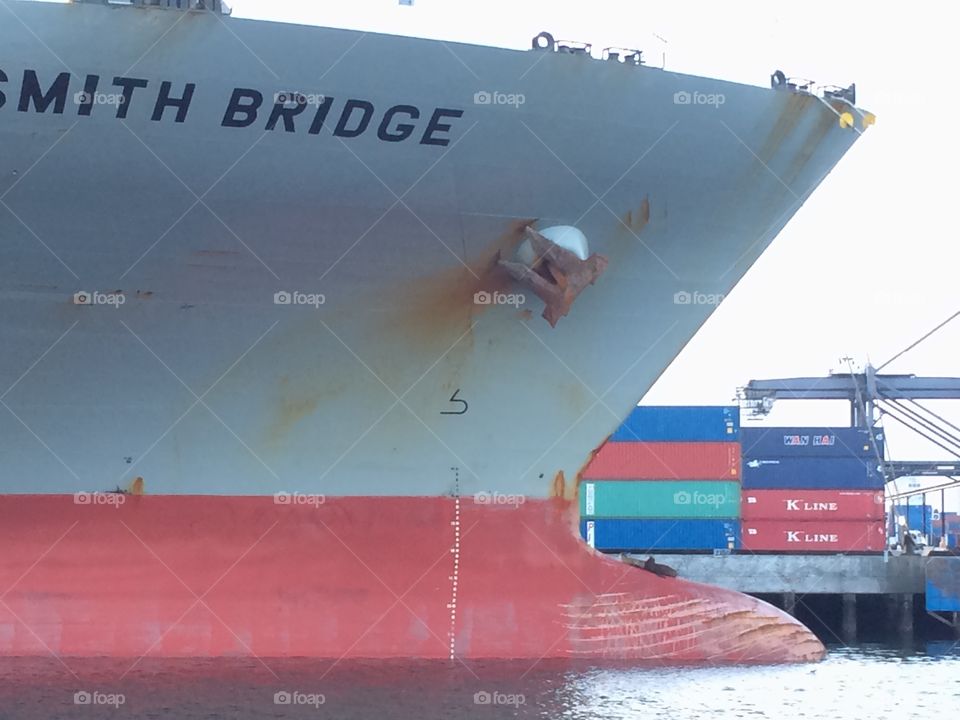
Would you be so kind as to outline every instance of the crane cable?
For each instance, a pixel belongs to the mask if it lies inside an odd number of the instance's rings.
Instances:
[[[960,309],[952,315],[919,339],[900,352],[895,355],[876,369],[877,374],[888,365],[924,341],[960,315]]]

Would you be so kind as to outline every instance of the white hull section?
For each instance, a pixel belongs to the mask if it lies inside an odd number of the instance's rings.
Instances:
[[[816,98],[562,55],[520,52],[162,11],[13,2],[18,18],[0,25],[0,149],[0,392],[7,390],[0,408],[0,493],[59,493],[110,488],[142,475],[148,494],[268,494],[281,490],[342,495],[433,495],[493,490],[545,498],[562,470],[569,490],[579,469],[704,322],[713,305],[675,303],[677,292],[727,293],[857,136]],[[527,220],[539,227],[575,225],[610,265],[553,329],[540,316],[542,301],[492,268],[498,248],[511,257]],[[291,90],[332,99],[323,128],[310,135],[320,104],[266,131],[275,93]],[[98,94],[119,93],[114,77],[140,78],[122,120],[106,97],[85,116],[75,99],[90,75],[99,76]],[[21,111],[28,70],[46,93],[61,73],[70,73],[66,105],[40,112],[33,100]],[[249,127],[222,126],[237,88],[257,90],[266,100]],[[373,104],[370,126],[355,138],[333,133],[349,98]],[[182,123],[172,105],[153,121],[164,80],[173,98],[196,86]],[[123,292],[122,306],[73,304],[75,291]],[[474,94],[485,90],[524,94],[522,106],[474,104]],[[274,304],[275,292],[322,293],[320,307]],[[475,291],[526,295],[523,306],[474,304]],[[401,105],[417,108],[419,119],[397,112],[383,133],[411,133],[396,143],[377,136],[385,111]],[[720,107],[675,104],[678,91],[725,95]]]

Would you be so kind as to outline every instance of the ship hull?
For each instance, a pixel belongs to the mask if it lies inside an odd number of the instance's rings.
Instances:
[[[0,532],[6,549],[0,569],[0,647],[9,655],[168,657],[253,655],[263,657],[566,658],[592,660],[626,659],[653,662],[747,663],[807,661],[822,658],[823,646],[797,621],[768,604],[731,591],[650,573],[589,550],[573,533],[577,509],[561,501],[532,501],[517,505],[494,506],[443,498],[303,498],[279,504],[270,497],[104,497],[79,504],[68,496],[23,496],[0,499]]]
[[[19,21],[0,25],[0,405],[2,559],[0,653],[140,656],[233,654],[382,657],[587,657],[706,661],[797,660],[818,658],[823,646],[790,618],[750,598],[626,568],[589,550],[575,532],[579,472],[858,136],[821,99],[558,53],[541,54],[139,8],[7,2]],[[528,226],[574,225],[609,265],[553,328],[541,316],[541,300],[499,268],[498,259],[512,259]],[[73,493],[125,487],[138,476],[137,492],[121,505],[76,504]],[[302,112],[286,118],[270,98],[294,91],[311,99]],[[282,490],[328,500],[317,508],[274,504]],[[517,507],[482,507],[473,497],[513,498]],[[678,97],[724,98],[712,105],[684,104]],[[77,303],[79,291],[101,295],[102,303]],[[493,292],[516,302],[483,303]],[[241,108],[260,97],[257,113]]]

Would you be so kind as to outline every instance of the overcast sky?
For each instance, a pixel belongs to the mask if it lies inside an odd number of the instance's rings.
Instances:
[[[737,387],[751,379],[823,374],[848,367],[840,358],[883,363],[960,308],[957,274],[958,249],[956,172],[960,164],[960,147],[954,126],[960,108],[954,46],[959,11],[947,2],[882,3],[792,2],[616,2],[609,0],[559,3],[546,0],[416,0],[412,7],[400,6],[398,0],[232,0],[235,15],[527,49],[533,36],[544,29],[559,37],[593,42],[595,46],[641,47],[652,64],[664,60],[670,70],[765,86],[775,68],[825,84],[857,84],[859,105],[876,113],[878,120],[799,211],[770,248],[643,401],[648,403],[709,404],[731,401]],[[888,368],[891,372],[960,376],[960,318]],[[781,402],[770,419],[778,423],[845,423],[846,407]],[[887,432],[898,459],[949,457],[895,427]],[[938,405],[938,410],[960,426],[960,401]]]

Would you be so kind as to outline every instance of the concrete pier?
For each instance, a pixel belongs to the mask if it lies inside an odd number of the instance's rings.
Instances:
[[[900,596],[900,611],[898,621],[898,631],[901,641],[908,643],[912,641],[914,630],[914,595],[911,593],[905,593]]]
[[[783,610],[792,616],[796,616],[796,593],[792,592],[785,592],[783,595]]]
[[[674,567],[682,578],[708,583],[751,594],[874,594],[888,595],[905,593],[922,594],[925,589],[925,565],[929,558],[915,555],[779,555],[734,554],[724,555],[680,554],[655,554],[656,561]],[[648,555],[636,554],[643,561]]]
[[[857,639],[857,596],[853,593],[844,593],[842,597],[843,616],[842,623],[842,638],[845,643],[855,643]]]
[[[795,555],[755,554],[743,552],[715,554],[654,554],[657,562],[673,567],[681,577],[759,596],[779,606],[787,613],[816,628],[827,641],[850,644],[878,633],[907,645],[913,643],[917,621],[922,627],[928,624],[926,615],[916,616],[915,597],[923,598],[928,586],[928,571],[933,571],[935,556],[893,554],[863,555]],[[945,594],[955,583],[943,580]],[[643,561],[648,555],[636,554]]]

